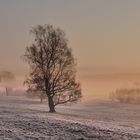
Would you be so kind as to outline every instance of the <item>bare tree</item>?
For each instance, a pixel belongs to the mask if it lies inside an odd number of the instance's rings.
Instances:
[[[76,82],[75,75],[76,77],[75,60],[72,54],[72,50],[67,46],[67,40],[65,36],[65,34],[62,29],[56,28],[55,28],[51,25],[39,25],[34,28],[32,28],[31,32],[34,36],[34,42],[31,46],[27,46],[25,51],[24,58],[29,64],[31,68],[30,76],[29,77],[25,82],[25,83],[28,87],[29,92],[30,91],[38,91],[43,92],[47,95],[49,108],[50,108],[50,112],[55,112],[55,106],[59,104],[64,104],[68,102],[74,102],[79,101],[77,100],[81,98],[81,91],[80,84]]]
[[[30,92],[26,92],[26,96],[29,98],[39,98],[41,103],[43,103],[43,100],[47,99],[46,93],[41,91],[28,91]]]
[[[6,71],[0,71],[0,82],[7,81],[11,81],[15,80],[15,76],[12,72]]]

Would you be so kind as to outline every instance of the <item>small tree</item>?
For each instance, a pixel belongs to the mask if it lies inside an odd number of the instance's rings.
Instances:
[[[31,46],[27,46],[26,49],[24,56],[25,62],[26,60],[29,64],[31,69],[29,77],[25,82],[25,83],[28,87],[29,92],[30,91],[39,91],[43,92],[47,95],[49,108],[50,108],[50,112],[55,112],[55,106],[59,104],[64,104],[68,102],[74,102],[79,101],[77,100],[81,98],[81,91],[80,84],[76,82],[75,78],[76,74],[75,64],[75,60],[72,54],[72,50],[67,46],[67,40],[65,36],[65,34],[62,29],[56,28],[55,28],[51,25],[43,25],[45,26],[38,25],[37,27],[33,28],[32,28],[31,32],[34,36],[35,37],[34,42]]]

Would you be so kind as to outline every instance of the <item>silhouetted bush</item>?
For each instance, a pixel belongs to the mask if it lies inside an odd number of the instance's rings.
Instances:
[[[28,92],[30,91],[26,92],[26,97],[34,99],[37,98],[39,98],[41,103],[42,101],[43,103],[43,100],[47,99],[47,95],[44,93],[40,91],[41,92],[37,91],[39,92],[35,91],[37,92]]]
[[[124,103],[139,104],[140,104],[140,89],[117,89],[116,91],[111,93],[110,95],[110,99],[120,101],[118,102]]]

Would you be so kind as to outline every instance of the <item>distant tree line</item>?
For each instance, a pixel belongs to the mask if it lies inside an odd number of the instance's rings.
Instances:
[[[114,93],[113,91],[110,95],[110,99],[118,101],[121,103],[127,103],[136,104],[140,104],[140,89],[136,88],[137,89],[133,88],[131,89],[117,89]]]

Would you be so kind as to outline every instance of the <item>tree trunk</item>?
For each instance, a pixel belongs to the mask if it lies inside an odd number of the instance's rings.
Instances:
[[[8,96],[8,88],[7,87],[5,88],[6,92],[6,96]]]
[[[40,98],[40,103],[44,102],[43,101],[43,98],[41,96]]]
[[[55,109],[53,98],[54,97],[49,96],[51,97],[48,97],[48,100],[49,110],[50,108],[49,112],[56,112]]]
[[[42,104],[43,101],[43,97],[44,99],[43,94],[44,93],[41,93],[40,97],[40,101]]]
[[[50,108],[49,112],[53,112],[52,113],[57,111],[55,111],[55,107],[54,103],[53,98],[49,93],[49,85],[48,87],[49,83],[48,80],[49,82],[48,78],[45,78],[45,83],[46,91],[46,95],[48,95],[48,100],[49,110]]]

